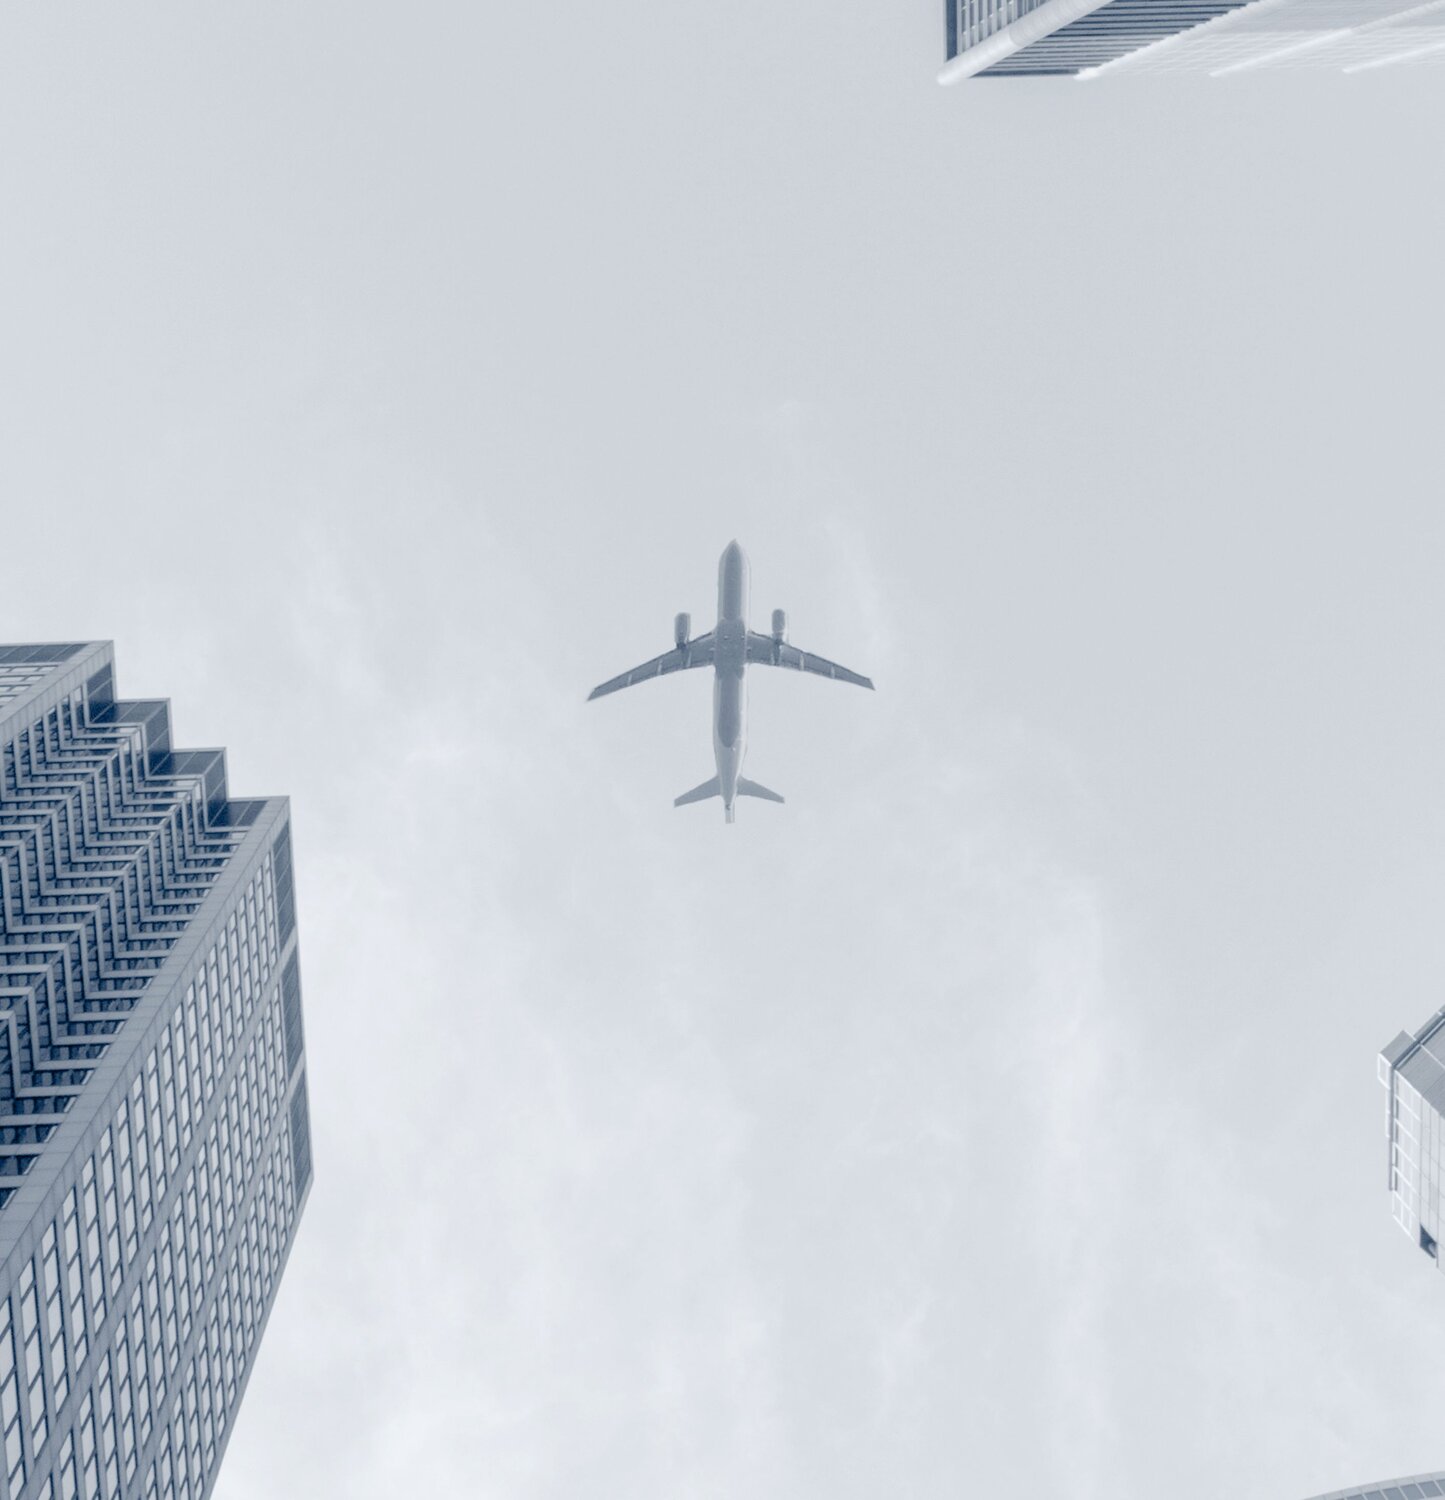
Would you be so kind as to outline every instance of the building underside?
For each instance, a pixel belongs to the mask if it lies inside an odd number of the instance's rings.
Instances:
[[[947,56],[939,81],[947,83],[969,77],[1071,76],[1086,78],[1126,71],[1207,73],[1215,76],[1273,68],[1307,68],[1346,73],[1445,64],[1445,0],[1203,0],[946,0]]]
[[[1316,1497],[1315,1500],[1430,1500],[1434,1497],[1445,1496],[1445,1471],[1432,1474],[1416,1476],[1412,1478],[1379,1481]]]

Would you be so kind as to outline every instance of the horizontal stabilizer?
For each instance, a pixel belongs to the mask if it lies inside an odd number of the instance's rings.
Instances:
[[[715,776],[706,782],[676,798],[674,802],[675,807],[706,800],[712,797],[721,795],[721,790],[719,778]]]
[[[784,803],[785,799],[775,792],[759,784],[741,777],[737,785],[738,795],[754,797],[779,803]]]

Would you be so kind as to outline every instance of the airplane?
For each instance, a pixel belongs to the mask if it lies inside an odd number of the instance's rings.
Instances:
[[[784,797],[740,775],[745,750],[746,666],[765,665],[786,667],[873,689],[872,680],[818,656],[799,650],[786,642],[786,612],[773,610],[770,635],[748,630],[749,564],[741,546],[734,539],[723,552],[719,564],[718,621],[714,630],[690,639],[691,618],[686,612],[675,615],[673,649],[592,689],[588,701],[671,672],[711,665],[715,671],[714,696],[714,747],[717,775],[675,799],[674,807],[721,797],[727,823],[733,823],[735,798],[746,795],[783,804]]]

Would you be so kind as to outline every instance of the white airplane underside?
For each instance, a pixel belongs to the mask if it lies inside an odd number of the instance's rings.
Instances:
[[[714,667],[714,747],[717,775],[675,799],[675,807],[721,797],[727,822],[734,822],[734,801],[742,795],[783,803],[784,797],[740,775],[745,751],[746,692],[744,675],[749,664],[785,667],[873,689],[871,679],[786,643],[786,618],[783,610],[774,610],[769,635],[746,629],[749,582],[749,565],[740,545],[733,540],[720,558],[718,622],[714,630],[690,639],[690,615],[678,614],[674,623],[675,648],[594,688],[588,699],[594,699],[650,679],[689,668]]]

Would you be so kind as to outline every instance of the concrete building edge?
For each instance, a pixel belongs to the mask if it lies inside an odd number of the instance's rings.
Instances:
[[[16,728],[24,728],[40,720],[67,696],[82,686],[104,666],[114,666],[113,644],[109,641],[86,642],[84,649],[49,673],[43,679],[0,707],[0,741]]]
[[[216,1455],[212,1465],[209,1482],[202,1493],[201,1500],[211,1493],[261,1344],[314,1182],[314,1165],[297,1197],[295,1214],[275,1279],[275,1289],[269,1302],[262,1305],[249,1360],[242,1362],[234,1400],[229,1404],[227,1422],[216,1438]],[[64,1195],[61,1186],[70,1177],[59,1177],[51,1187],[55,1201],[48,1218],[31,1217],[27,1222],[26,1232],[17,1237],[5,1259],[4,1276],[13,1281],[12,1260],[24,1264],[23,1249],[29,1254],[37,1253],[46,1227],[58,1214]],[[265,1159],[276,1136],[290,1118],[289,1101],[294,1097],[300,1080],[307,1073],[307,1057],[304,1047],[287,1081],[285,1092],[286,1103],[271,1120],[266,1136],[266,1147],[258,1155],[258,1159]],[[142,1234],[131,1264],[140,1266],[157,1243],[165,1220],[157,1213]],[[164,1429],[158,1421],[145,1444],[137,1448],[135,1474],[142,1473],[160,1449]],[[261,1022],[262,1010],[258,1004],[245,1034],[220,1080],[222,1087],[244,1056],[245,1042]],[[236,1222],[241,1224],[260,1187],[259,1177],[254,1177],[236,1206]],[[203,1143],[198,1135],[183,1154],[181,1164],[173,1178],[182,1178],[198,1158]],[[73,1392],[88,1387],[92,1378],[91,1369],[95,1356],[93,1348],[85,1362],[73,1375]],[[278,984],[288,955],[296,951],[300,935],[294,931],[279,953],[273,983]],[[161,1025],[147,1025],[146,1036],[131,1057],[144,1057],[148,1043],[160,1034]],[[111,1118],[104,1115],[89,1149],[93,1151]],[[29,1485],[48,1471],[41,1470],[26,1479]],[[249,873],[253,874],[259,861],[252,858]],[[5,1480],[0,1475],[0,1494],[5,1492]],[[167,1026],[173,1012],[169,1008],[164,1016]],[[172,996],[176,990],[172,986],[165,992]],[[273,800],[284,805],[285,798]],[[84,1152],[77,1149],[77,1154],[83,1158]],[[114,1316],[125,1316],[119,1310]],[[262,848],[269,851],[269,843]]]
[[[946,87],[984,71],[1006,58],[1104,6],[1109,0],[1045,0],[1044,4],[950,59],[938,73],[937,82]]]
[[[43,1171],[31,1171],[17,1186],[14,1197],[0,1212],[0,1286],[8,1285],[13,1263],[33,1254],[42,1230],[60,1211],[69,1174],[92,1152],[133,1082],[133,1068],[170,1020],[174,1007],[166,1003],[191,979],[198,960],[208,952],[230,917],[235,897],[268,856],[279,826],[288,821],[289,799],[274,798],[245,834],[222,876],[205,896],[201,909],[161,967],[117,1039],[123,1043],[97,1061],[91,1078],[57,1126],[52,1140],[56,1149],[46,1154]],[[94,1084],[94,1108],[82,1109],[79,1105]],[[295,939],[295,934],[278,959],[276,978]],[[5,1231],[13,1225],[24,1225],[13,1237]]]
[[[280,1287],[293,1252],[300,1227],[314,1182],[314,1168],[298,1198],[294,1220],[276,1275],[276,1288],[259,1318],[251,1357],[245,1364],[238,1379],[235,1397],[224,1430],[217,1435],[215,1456],[208,1481],[200,1493],[197,1500],[209,1500],[219,1476],[229,1444],[241,1412],[246,1391],[260,1357],[266,1331],[280,1295]],[[304,1052],[288,1091],[294,1093],[295,1079],[306,1073]],[[251,1200],[251,1191],[247,1192],[246,1203]],[[139,1462],[136,1472],[140,1472]]]
[[[275,1277],[274,1289],[269,1301],[263,1304],[249,1358],[241,1363],[234,1398],[230,1403],[226,1422],[215,1438],[216,1449],[208,1480],[199,1493],[198,1500],[207,1500],[218,1480],[225,1453],[241,1409],[246,1389],[249,1384],[295,1243],[314,1180],[314,1168],[296,1199],[296,1210]],[[135,1474],[142,1474],[159,1452],[164,1430],[157,1421],[145,1446],[137,1448]],[[259,1189],[259,1180],[254,1177],[237,1206],[236,1220],[241,1225]],[[306,1060],[304,1051],[287,1085],[287,1099],[293,1098],[298,1079],[306,1074]],[[290,1112],[288,1107],[278,1112],[267,1134],[267,1150]],[[268,1150],[259,1154],[263,1160]]]
[[[1364,1484],[1347,1489],[1334,1491],[1327,1494],[1314,1496],[1309,1500],[1365,1500],[1365,1497],[1377,1491],[1386,1493],[1389,1489],[1411,1484],[1429,1482],[1445,1486],[1445,1470]]]

